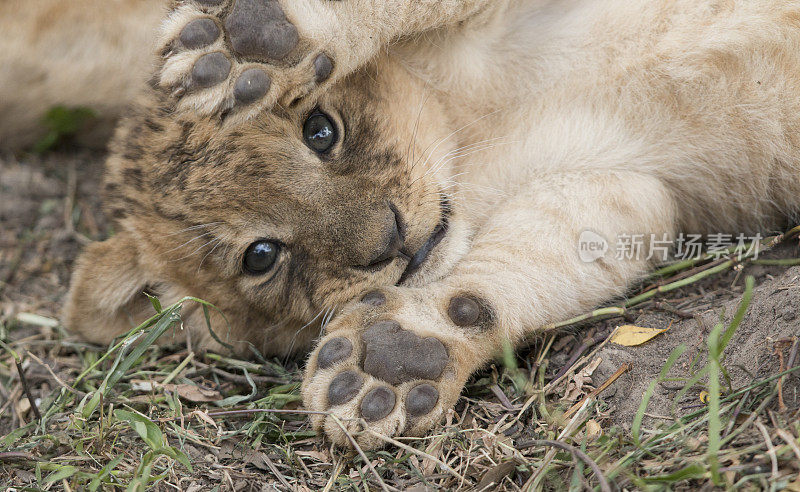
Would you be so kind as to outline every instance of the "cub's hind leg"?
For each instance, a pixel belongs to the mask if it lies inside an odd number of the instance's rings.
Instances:
[[[659,180],[636,173],[599,172],[561,172],[538,176],[527,189],[511,198],[491,216],[492,227],[478,234],[470,251],[444,280],[421,287],[392,287],[368,294],[331,323],[319,345],[310,358],[303,386],[304,403],[308,408],[322,413],[313,417],[314,425],[339,444],[350,445],[339,421],[367,448],[383,444],[378,435],[418,435],[427,431],[456,402],[468,376],[502,351],[505,341],[516,343],[547,325],[589,309],[610,298],[623,293],[627,285],[649,269],[646,256],[618,260],[613,251],[595,261],[582,260],[578,250],[579,236],[587,228],[609,239],[622,232],[672,236],[675,223],[673,198]]]
[[[179,99],[179,108],[207,115],[223,115],[230,121],[240,121],[260,111],[278,104],[285,106],[309,96],[360,68],[377,54],[379,50],[394,40],[435,28],[456,24],[491,8],[496,9],[505,3],[486,0],[397,0],[388,2],[372,0],[180,0],[175,2],[164,26],[160,42],[162,59],[157,74],[158,83]]]

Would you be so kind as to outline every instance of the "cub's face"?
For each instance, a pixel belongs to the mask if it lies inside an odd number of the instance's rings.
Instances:
[[[395,284],[414,285],[434,280],[452,267],[466,241],[467,231],[456,206],[447,194],[452,188],[451,153],[456,143],[445,114],[420,83],[386,62],[375,70],[345,81],[318,100],[263,114],[238,125],[173,112],[168,97],[152,92],[140,110],[121,125],[109,159],[106,181],[107,207],[121,229],[112,239],[89,248],[77,266],[66,318],[72,328],[94,341],[106,342],[149,314],[140,292],[150,291],[172,301],[187,295],[203,298],[220,307],[228,322],[218,319],[214,331],[229,343],[251,342],[263,353],[284,354],[300,349],[318,335],[321,323],[347,302],[374,288]],[[187,311],[190,333],[203,345],[214,346],[200,315]]]

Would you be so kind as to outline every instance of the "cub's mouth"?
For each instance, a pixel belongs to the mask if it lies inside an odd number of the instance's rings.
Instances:
[[[409,255],[410,260],[397,283],[399,285],[421,268],[431,254],[433,250],[442,240],[446,236],[451,212],[451,207],[448,199],[443,198],[441,202],[441,217],[440,221],[433,230],[431,234],[422,246],[414,253]]]

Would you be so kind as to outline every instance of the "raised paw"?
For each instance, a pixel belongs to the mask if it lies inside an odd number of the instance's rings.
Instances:
[[[287,104],[309,93],[330,78],[335,66],[330,54],[322,51],[313,40],[303,38],[277,0],[182,0],[177,2],[163,27],[162,52],[163,59],[158,75],[158,83],[178,98],[179,109],[192,110],[204,115],[245,118],[276,103]]]
[[[385,443],[370,430],[386,436],[420,435],[429,430],[456,401],[466,379],[476,366],[475,352],[471,350],[468,334],[449,318],[446,308],[444,317],[414,313],[412,301],[395,298],[388,302],[384,293],[374,292],[365,296],[348,312],[333,322],[309,360],[303,385],[303,398],[307,408],[325,413],[311,417],[316,429],[320,429],[337,444],[349,446],[348,432],[363,447],[372,449]]]

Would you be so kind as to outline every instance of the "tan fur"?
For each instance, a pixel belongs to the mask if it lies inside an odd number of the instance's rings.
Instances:
[[[82,0],[78,2],[67,0],[5,0],[0,3],[0,97],[0,149],[21,149],[36,143],[45,132],[41,121],[52,106],[91,107],[101,116],[80,134],[79,142],[92,145],[103,145],[111,134],[116,119],[121,115],[126,104],[131,101],[149,75],[157,27],[166,10],[163,0]]]
[[[162,83],[187,71],[178,58],[164,61],[160,87],[145,91],[135,111],[122,122],[108,162],[107,205],[122,231],[104,247],[92,246],[77,269],[66,317],[71,329],[105,343],[146,316],[135,294],[147,288],[169,302],[190,294],[218,304],[231,324],[214,319],[219,335],[245,353],[248,341],[267,354],[285,354],[307,348],[320,332],[320,321],[337,312],[320,345],[335,336],[355,340],[375,319],[390,319],[420,336],[438,338],[447,348],[450,363],[435,384],[440,396],[434,411],[410,421],[403,410],[412,381],[393,387],[399,401],[388,416],[368,426],[389,435],[425,433],[456,400],[467,377],[500,351],[504,339],[515,340],[623,293],[652,266],[646,259],[581,262],[576,250],[580,232],[588,228],[610,239],[619,234],[736,233],[779,228],[800,209],[800,2],[772,0],[571,0],[443,1],[299,0],[280,2],[306,42],[333,55],[337,69],[329,82],[316,89],[306,85],[302,59],[294,69],[274,67],[280,90],[230,125],[218,122],[226,90],[176,101]],[[408,224],[408,248],[417,249],[440,219],[440,197],[448,196],[453,208],[449,232],[422,269],[401,286],[394,286],[406,264],[402,258],[372,274],[352,268],[380,247],[385,200],[394,201]],[[343,367],[359,369],[360,345],[348,359],[321,370],[316,350],[309,360],[303,394],[306,407],[335,414],[358,430],[359,400],[380,382],[368,374],[357,398],[329,409],[327,387]],[[345,125],[347,136],[328,161],[317,158],[299,140],[304,117],[317,105]],[[261,237],[277,238],[288,245],[278,273],[269,284],[241,273],[241,255],[249,243]],[[491,312],[491,323],[479,328],[456,327],[446,313],[451,298],[466,294],[482,300]],[[202,347],[218,349],[197,310],[185,313],[185,332]],[[387,304],[375,309],[351,300],[376,287],[386,295]],[[320,415],[313,422],[338,443],[347,441],[333,418]],[[166,22],[163,33],[178,33],[179,15]],[[358,440],[367,447],[381,443],[373,435],[361,433]],[[270,105],[302,97],[295,105]]]

